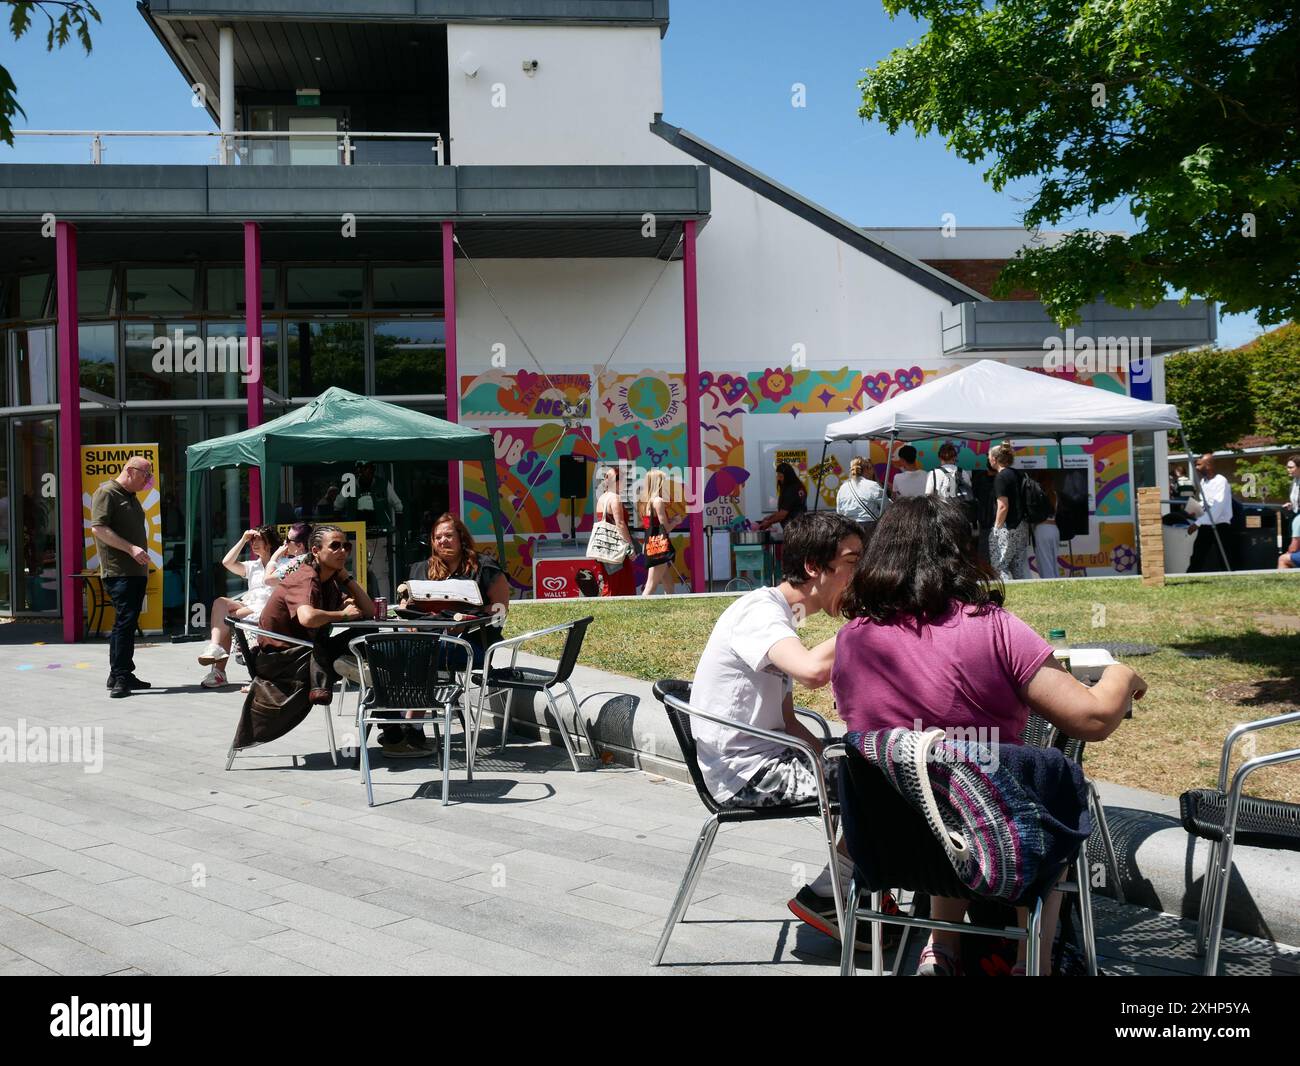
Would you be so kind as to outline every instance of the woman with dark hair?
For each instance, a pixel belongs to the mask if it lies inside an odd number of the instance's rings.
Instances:
[[[285,540],[272,556],[268,565],[267,584],[273,587],[299,568],[309,557],[308,546],[314,528],[309,522],[301,521],[294,524],[286,531]]]
[[[996,743],[1020,743],[1031,710],[1072,738],[1101,741],[1119,726],[1130,698],[1141,698],[1147,685],[1131,668],[1118,664],[1108,667],[1095,687],[1084,686],[1056,664],[1049,643],[1003,607],[1003,590],[989,567],[976,559],[974,537],[960,504],[931,495],[900,500],[882,516],[841,605],[848,622],[837,635],[832,684],[838,712],[850,731],[987,728]],[[919,975],[957,975],[957,934],[935,932],[922,955]],[[1043,973],[1050,973],[1050,953],[1060,896],[1053,892],[1044,911]],[[966,909],[965,900],[934,898],[932,915],[941,920],[961,921]]]
[[[268,577],[275,551],[280,547],[279,536],[273,524],[245,531],[238,542],[228,551],[222,561],[223,568],[248,582],[248,589],[238,597],[218,597],[212,604],[210,641],[198,658],[198,662],[210,668],[200,683],[204,688],[217,688],[228,684],[223,665],[229,657],[232,637],[226,618],[231,617],[257,624],[261,613],[272,593]],[[252,559],[240,561],[239,557],[246,545],[251,550]]]
[[[806,512],[807,491],[793,466],[787,462],[782,462],[776,466],[777,502],[777,511],[757,523],[758,530],[765,530],[778,523],[783,524],[795,517]]]

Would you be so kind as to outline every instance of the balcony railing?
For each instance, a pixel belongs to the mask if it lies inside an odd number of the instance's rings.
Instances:
[[[431,161],[425,152],[432,153],[434,164],[445,165],[444,143],[441,134],[424,132],[292,131],[240,131],[229,133],[218,131],[92,130],[14,130],[16,137],[60,137],[89,138],[90,162],[97,165],[104,163],[105,138],[207,138],[216,141],[215,162],[227,165],[352,165],[371,163],[423,163]],[[355,158],[359,147],[363,148],[362,159]],[[328,141],[334,141],[334,152],[329,147]]]

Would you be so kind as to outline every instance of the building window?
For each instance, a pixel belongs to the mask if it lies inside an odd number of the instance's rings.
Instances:
[[[392,310],[428,310],[441,309],[443,305],[442,272],[439,268],[419,266],[400,266],[380,267],[373,267],[373,305],[375,309]]]
[[[14,500],[15,557],[12,564],[13,582],[13,609],[18,612],[54,612],[58,606],[58,499],[46,493],[57,472],[58,459],[55,423],[52,418],[14,420],[13,424],[14,442]]]
[[[374,327],[375,395],[410,395],[441,394],[445,392],[445,323],[441,321],[400,320],[391,322],[377,322]]]
[[[18,281],[18,317],[25,319],[40,319],[53,316],[53,312],[49,310],[50,292],[50,273],[23,276]]]
[[[110,398],[116,399],[117,323],[80,324],[78,332],[80,386]]]
[[[348,320],[285,323],[289,396],[313,397],[331,386],[336,386],[358,393],[365,392],[365,343],[363,322]]]
[[[214,267],[207,270],[207,310],[216,314],[244,313],[246,309],[244,286],[244,268],[240,267]],[[261,304],[263,310],[273,310],[275,306],[277,272],[275,268],[263,266]]]
[[[237,346],[246,335],[246,327],[244,322],[208,322],[204,332],[208,340],[206,348],[210,362],[206,376],[206,396],[211,399],[238,399],[246,397],[248,383],[242,379],[257,370],[265,388],[279,392],[279,322],[264,320],[262,328],[261,363],[256,369],[251,366],[251,355]],[[224,365],[226,369],[223,373],[219,368]],[[250,368],[247,375],[244,370],[246,366]]]
[[[287,269],[286,301],[288,310],[360,310],[363,305],[363,267],[293,267]]]
[[[52,325],[27,329],[19,329],[12,332],[16,381],[16,400],[18,406],[50,404],[57,402],[57,350],[55,344],[55,332]]]
[[[177,267],[151,268],[133,267],[126,271],[125,298],[125,311],[130,314],[144,314],[190,312],[194,309],[196,273],[195,268]]]
[[[199,328],[193,323],[129,323],[125,323],[125,400],[146,400],[195,399],[199,396],[198,383],[206,364],[206,353],[186,349],[187,338],[197,338]]]
[[[78,293],[78,315],[82,317],[90,317],[114,314],[116,310],[114,279],[112,269],[82,270],[78,271],[77,287]]]

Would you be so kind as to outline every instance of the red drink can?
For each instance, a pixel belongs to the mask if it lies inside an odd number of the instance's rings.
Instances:
[[[375,620],[386,620],[388,615],[388,602],[386,598],[380,597],[374,597],[373,601],[375,608]]]

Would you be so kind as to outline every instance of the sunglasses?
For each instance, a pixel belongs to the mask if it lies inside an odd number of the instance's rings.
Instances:
[[[326,545],[327,549],[335,552],[342,551],[350,551],[352,546],[350,542],[345,541],[343,542],[336,542]]]

